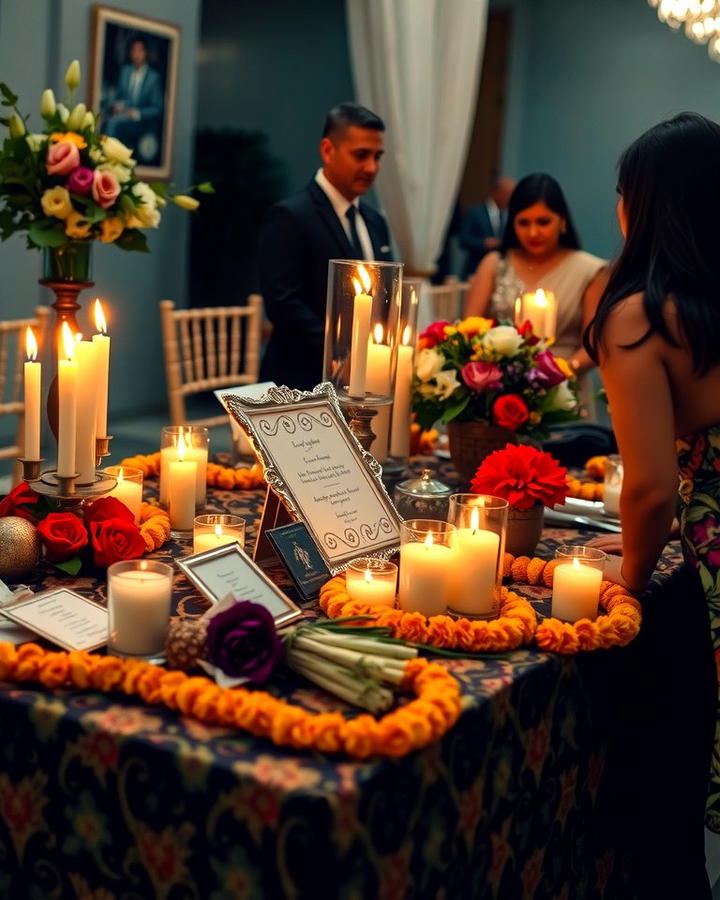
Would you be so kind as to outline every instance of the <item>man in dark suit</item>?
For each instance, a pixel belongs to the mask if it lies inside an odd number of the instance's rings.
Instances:
[[[384,149],[383,137],[384,123],[378,116],[358,104],[342,103],[328,113],[320,146],[322,165],[311,182],[301,191],[271,208],[259,235],[258,256],[261,289],[267,315],[274,327],[262,361],[260,378],[300,389],[310,389],[321,381],[325,323],[328,259],[391,260],[390,237],[386,221],[378,212],[358,199],[371,188],[377,174]]]
[[[485,202],[468,208],[462,222],[459,239],[461,246],[467,253],[462,275],[464,279],[472,277],[480,261],[486,254],[500,245],[505,225],[505,214],[510,197],[515,186],[515,180],[506,176],[499,176],[494,183],[490,194]]]

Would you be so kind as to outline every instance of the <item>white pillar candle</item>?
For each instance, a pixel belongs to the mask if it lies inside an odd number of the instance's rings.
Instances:
[[[76,347],[76,358],[78,370],[78,384],[76,430],[76,457],[75,464],[79,483],[86,484],[94,482],[96,466],[96,415],[98,382],[97,367],[97,354],[98,346],[91,341],[78,341]]]
[[[139,524],[142,499],[142,485],[136,481],[124,478],[121,466],[117,475],[117,483],[109,495],[116,498],[130,509],[134,517],[135,524]]]
[[[454,612],[477,616],[491,615],[496,609],[495,594],[497,579],[500,538],[497,533],[478,527],[478,511],[476,507],[472,512],[472,523],[470,528],[458,528],[452,538],[456,557],[448,603]]]
[[[583,618],[594,620],[597,616],[602,573],[600,569],[585,565],[576,558],[570,562],[557,565],[553,571],[552,616],[570,622],[575,622]]]
[[[620,510],[620,499],[622,488],[622,483],[616,484],[605,484],[603,492],[604,511],[610,515],[619,516]]]
[[[40,413],[41,391],[41,363],[36,361],[38,350],[38,345],[32,330],[29,326],[26,331],[26,354],[29,360],[24,363],[24,443],[23,454],[26,459],[38,460],[40,456]]]
[[[375,578],[369,568],[361,573],[346,573],[346,585],[348,594],[351,599],[379,606],[394,607],[396,589],[395,578],[390,579],[381,577]]]
[[[195,495],[197,466],[196,462],[185,460],[185,443],[181,433],[178,444],[178,459],[169,463],[168,470],[168,495],[169,515],[171,528],[176,531],[192,531],[195,509]]]
[[[374,342],[369,343],[367,348],[366,377],[365,389],[372,394],[388,396],[390,392],[391,376],[391,348],[383,342],[383,325],[377,324],[374,330]],[[378,408],[377,415],[372,419],[371,426],[375,436],[369,451],[381,463],[387,460],[389,445],[390,406],[385,405]]]
[[[110,339],[106,332],[106,322],[100,302],[98,298],[95,303],[95,322],[99,333],[94,335],[92,339],[93,343],[97,345],[97,395],[96,418],[96,436],[101,437],[107,437],[107,417],[108,407]]]
[[[195,530],[193,538],[193,554],[217,548],[229,544],[237,542],[242,547],[244,542],[242,536],[237,533],[233,528],[223,528],[223,525],[217,524],[212,531],[205,531],[199,532]]]
[[[392,419],[390,443],[390,455],[399,458],[409,457],[410,446],[411,385],[412,381],[414,348],[408,345],[410,338],[410,329],[406,326],[403,336],[403,343],[398,347],[394,399],[392,409]]]
[[[413,542],[402,545],[400,553],[399,592],[399,607],[406,611],[416,611],[428,616],[444,614],[446,612],[452,568],[456,563],[455,553],[450,547],[432,542],[432,534],[428,533],[425,542]]]
[[[172,578],[161,573],[149,570],[138,569],[110,575],[108,589],[110,649],[129,655],[145,656],[158,653],[163,648],[171,610]]]
[[[370,277],[363,265],[358,265],[358,271],[363,283],[353,278],[355,292],[351,341],[351,362],[349,394],[355,397],[364,397],[366,388],[367,355],[373,299],[367,292],[370,287]]]
[[[67,322],[63,322],[61,343],[64,349],[66,358],[58,360],[58,445],[57,476],[68,477],[76,474],[75,463],[76,420],[77,414],[77,364],[74,359],[75,341]]]
[[[521,325],[525,320],[531,322],[534,333],[540,337],[549,338],[554,338],[556,334],[557,305],[554,293],[540,289],[532,293],[526,293],[516,302],[516,324]]]

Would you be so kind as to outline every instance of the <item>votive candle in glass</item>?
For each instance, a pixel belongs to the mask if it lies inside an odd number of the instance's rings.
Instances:
[[[621,457],[616,454],[608,456],[605,471],[603,495],[603,500],[605,513],[612,516],[619,516],[620,512],[620,497],[622,489],[623,475],[623,466]]]
[[[134,559],[114,563],[108,567],[107,578],[108,618],[109,623],[108,652],[114,655],[147,659],[164,657],[165,640],[171,612],[172,584],[173,568],[169,565],[148,559]]]
[[[450,523],[429,519],[411,519],[401,523],[400,530],[401,539],[398,602],[401,609],[421,613],[426,616],[446,614],[453,568],[456,564],[456,556],[452,543],[455,527]]]
[[[159,489],[161,506],[167,507],[169,500],[169,464],[179,459],[178,449],[181,434],[184,442],[184,461],[196,463],[195,502],[196,509],[204,506],[206,495],[207,469],[209,442],[209,433],[206,427],[187,425],[175,425],[163,427],[161,437],[161,459]]]
[[[449,499],[448,520],[457,527],[452,541],[456,556],[456,564],[453,568],[448,606],[452,612],[471,617],[488,618],[496,616],[499,608],[499,603],[508,508],[508,501],[494,496],[469,493],[455,493]]]
[[[245,520],[239,516],[227,514],[207,514],[195,517],[193,531],[193,554],[217,548],[229,544],[237,542],[241,548],[244,547],[245,537]]]
[[[143,471],[138,468],[118,465],[105,467],[104,472],[117,479],[116,485],[107,496],[115,497],[129,508],[133,514],[135,524],[139,524],[143,487]]]
[[[555,558],[561,562],[553,569],[552,617],[571,622],[586,619],[594,620],[597,616],[601,584],[606,556],[603,551],[580,545],[561,545],[556,549]]]
[[[394,607],[396,595],[398,566],[392,562],[372,557],[362,557],[351,561],[346,571],[346,584],[347,592],[351,599],[379,606]]]
[[[550,339],[556,337],[557,309],[557,304],[555,296],[552,292],[539,289],[534,292],[525,293],[516,300],[515,317],[515,323],[517,327],[530,320],[534,334],[541,338]]]

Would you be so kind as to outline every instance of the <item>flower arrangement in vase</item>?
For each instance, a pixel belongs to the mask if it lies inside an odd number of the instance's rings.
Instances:
[[[554,355],[546,342],[534,334],[530,321],[518,327],[480,317],[470,317],[453,324],[446,321],[432,323],[420,336],[413,380],[413,410],[422,429],[429,429],[438,421],[448,426],[451,454],[460,475],[469,480],[484,455],[520,438],[539,441],[548,435],[550,426],[575,419],[578,406],[574,373],[566,361]]]
[[[567,469],[559,464],[550,454],[531,446],[508,444],[505,448],[489,454],[478,467],[470,485],[471,491],[478,494],[490,494],[507,500],[509,504],[506,540],[506,551],[516,556],[532,556],[542,533],[544,507],[564,503],[568,492]]]

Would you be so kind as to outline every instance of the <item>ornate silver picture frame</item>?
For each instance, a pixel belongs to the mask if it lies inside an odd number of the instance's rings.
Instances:
[[[353,558],[369,555],[388,557],[398,550],[400,518],[381,481],[382,467],[359,443],[346,424],[332,385],[324,382],[309,393],[283,387],[271,388],[262,399],[254,400],[227,395],[223,398],[232,414],[246,431],[264,467],[269,490],[279,497],[290,514],[305,524],[332,574],[343,571]]]

